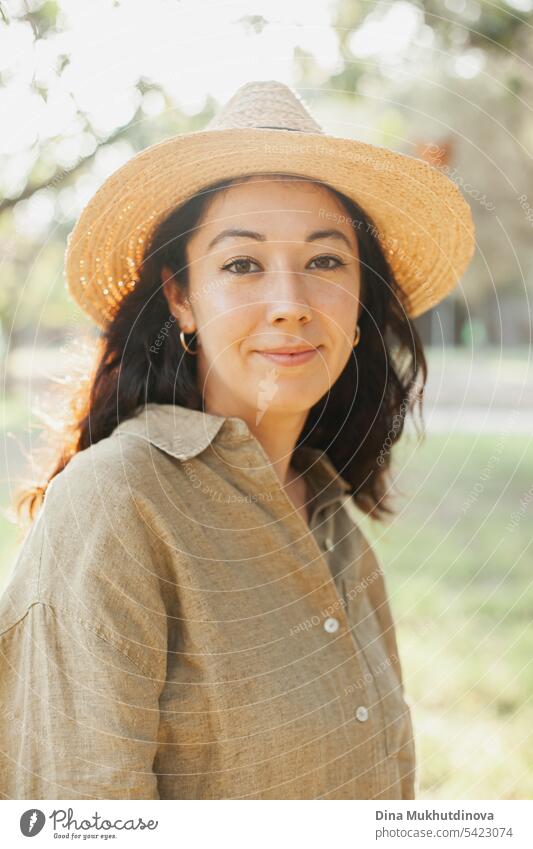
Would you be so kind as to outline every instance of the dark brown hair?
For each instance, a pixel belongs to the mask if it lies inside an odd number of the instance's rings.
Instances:
[[[148,402],[177,405],[202,410],[202,398],[196,383],[196,358],[186,353],[180,343],[178,327],[163,291],[161,271],[164,264],[172,271],[177,286],[188,292],[187,238],[200,224],[212,198],[232,185],[261,175],[253,175],[222,181],[205,188],[169,214],[157,227],[146,249],[137,285],[122,301],[110,325],[88,346],[93,365],[79,376],[65,400],[66,406],[56,431],[59,439],[52,448],[51,432],[45,435],[53,459],[43,480],[19,491],[14,502],[19,518],[25,508],[33,520],[50,480],[62,471],[74,455],[111,434],[116,426]],[[360,259],[362,311],[359,320],[361,339],[333,387],[310,409],[298,443],[324,450],[340,474],[350,483],[356,506],[376,520],[394,512],[389,503],[391,449],[403,432],[406,415],[419,405],[421,419],[423,391],[428,373],[420,336],[403,308],[401,293],[379,241],[378,227],[353,200],[326,184],[310,180],[324,187],[339,200],[356,232]],[[190,348],[195,350],[195,337],[186,340]],[[295,175],[279,174],[274,176],[294,180]]]

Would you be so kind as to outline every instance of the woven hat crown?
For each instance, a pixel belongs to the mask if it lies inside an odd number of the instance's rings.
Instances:
[[[209,122],[206,129],[216,129],[221,130],[255,128],[279,129],[310,133],[323,134],[323,130],[311,114],[297,94],[286,85],[277,81],[254,81],[241,86],[224,106]]]

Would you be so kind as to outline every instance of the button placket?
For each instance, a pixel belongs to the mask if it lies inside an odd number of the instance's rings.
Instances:
[[[324,538],[323,545],[326,551],[329,552],[333,550],[335,546],[334,539],[329,535]]]
[[[327,617],[324,621],[323,626],[325,631],[329,633],[334,633],[338,631],[340,626],[339,620],[335,617]]]
[[[340,596],[331,577],[331,571],[323,553],[320,549],[319,545],[312,530],[317,513],[340,499],[338,495],[328,500],[314,509],[308,525],[297,511],[294,511],[294,506],[288,495],[281,485],[279,479],[271,467],[270,461],[261,443],[251,434],[248,440],[263,460],[264,468],[264,474],[270,478],[269,489],[277,494],[287,507],[288,518],[300,532],[299,536],[304,545],[314,549],[314,554],[310,561],[313,565],[318,562],[318,569],[332,580],[321,580],[321,587],[326,586],[330,582],[335,598],[335,604],[338,608],[342,607]],[[332,523],[332,517],[328,513],[326,538],[333,542]],[[344,626],[348,624],[345,616]],[[309,571],[309,565],[305,568]]]
[[[358,632],[355,624],[350,624],[350,608],[351,602],[349,601],[346,608],[346,613],[352,638],[362,657],[362,664],[370,677],[377,699],[376,707],[379,711],[383,726],[385,747],[388,755],[392,757],[397,757],[405,715],[407,709],[399,688],[399,682],[394,681],[394,687],[390,686],[390,675],[394,675],[388,663],[377,654],[380,636],[378,632],[367,623],[368,634],[361,625]],[[346,598],[345,583],[343,579],[343,593]]]
[[[350,632],[349,623],[344,608],[344,600],[339,593],[325,554],[321,549],[313,531],[315,520],[318,513],[338,501],[338,497],[329,500],[315,509],[310,517],[309,526],[298,512],[291,514],[289,518],[301,532],[299,544],[303,546],[304,553],[308,549],[308,563],[305,568],[308,575],[315,575],[320,585],[320,595],[325,598],[320,604],[320,609],[325,617],[325,621],[332,618],[339,623],[334,632],[341,630],[346,634]],[[276,477],[279,497],[286,503],[288,508],[294,509],[292,503]],[[329,512],[326,521],[326,539],[333,540],[332,517]],[[260,452],[263,452],[262,446],[257,442]]]
[[[368,708],[364,705],[354,705],[349,688],[353,680],[360,680],[359,695],[368,705],[372,702],[364,678],[366,667],[366,660],[353,634],[347,612],[346,594],[338,589],[325,555],[321,550],[312,530],[311,531],[312,538],[308,544],[320,555],[315,561],[318,570],[327,572],[329,586],[335,597],[333,604],[322,605],[320,609],[327,615],[322,624],[325,632],[338,634],[341,627],[343,632],[340,636],[347,636],[355,653],[351,655],[349,663],[344,663],[334,672],[339,681],[339,688],[346,718],[356,718],[361,723],[367,721],[370,717]],[[328,514],[328,533],[333,521],[332,516]],[[310,520],[311,529],[317,513],[315,511]],[[329,506],[337,500],[332,499],[320,508]],[[353,664],[356,668],[353,674],[350,668]],[[295,518],[305,524],[298,514]],[[364,712],[365,720],[360,719]],[[332,530],[330,539],[334,536]],[[328,537],[327,533],[324,543]]]
[[[327,631],[337,635],[332,639],[348,638],[356,652],[350,656],[349,666],[353,664],[358,668],[353,672],[348,669],[346,661],[335,670],[340,686],[345,690],[348,682],[362,677],[364,671],[363,665],[359,659],[360,650],[352,634],[347,614],[345,600],[337,587],[325,555],[319,545],[314,533],[313,528],[317,513],[339,501],[338,495],[317,506],[311,515],[308,524],[294,507],[288,495],[281,485],[279,479],[270,465],[270,461],[261,443],[251,435],[248,440],[263,460],[265,476],[269,478],[269,488],[287,507],[287,521],[291,522],[299,533],[299,544],[305,554],[309,556],[305,570],[310,579],[315,579],[319,587],[319,611],[325,616],[323,627],[325,631],[324,622],[328,620],[335,620],[338,624],[334,631]],[[333,516],[328,512],[326,538],[333,541]],[[366,684],[361,690],[361,697],[369,699]]]
[[[356,719],[361,722],[366,722],[369,716],[369,712],[366,706],[360,705],[356,707],[355,713]]]
[[[310,521],[310,527],[304,539],[304,545],[309,546],[310,554],[309,562],[314,565],[321,588],[321,595],[330,597],[325,599],[320,608],[325,617],[323,625],[325,631],[329,633],[336,633],[342,630],[346,634],[350,633],[349,623],[345,610],[345,602],[337,587],[325,554],[321,549],[313,532],[313,526],[316,514],[314,513]],[[325,539],[332,539],[331,523],[332,519],[329,515],[327,520],[328,528],[328,533]],[[304,525],[303,520],[299,515],[295,517]]]

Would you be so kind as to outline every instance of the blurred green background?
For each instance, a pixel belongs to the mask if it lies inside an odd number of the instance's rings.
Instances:
[[[254,79],[279,79],[297,88],[326,132],[382,145],[429,161],[457,184],[473,210],[478,242],[477,255],[456,290],[436,308],[415,321],[427,349],[430,370],[426,404],[427,438],[420,444],[410,428],[393,454],[398,515],[385,526],[360,518],[383,563],[397,627],[407,692],[413,706],[421,796],[427,799],[530,799],[533,792],[532,624],[533,404],[530,297],[533,287],[532,60],[533,3],[456,0],[433,2],[334,0],[212,3],[195,0],[84,4],[23,0],[0,3],[0,357],[2,362],[0,515],[0,588],[6,584],[21,538],[9,512],[10,497],[22,478],[31,478],[38,433],[35,406],[70,373],[72,343],[95,332],[67,295],[62,267],[66,238],[82,208],[108,175],[143,148],[177,133],[200,129],[241,84]]]
[[[412,703],[419,757],[421,797],[433,799],[530,799],[533,795],[533,750],[531,739],[533,724],[533,632],[532,623],[533,597],[532,578],[533,448],[530,435],[493,433],[431,433],[421,446],[412,435],[400,445],[396,464],[403,497],[402,508],[386,530],[361,521],[373,541],[384,570],[397,627],[407,693]]]

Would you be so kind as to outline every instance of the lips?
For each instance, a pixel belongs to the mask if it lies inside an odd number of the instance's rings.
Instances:
[[[288,353],[286,354],[298,353],[306,351],[315,350],[319,347],[323,347],[320,345],[315,345],[312,343],[308,343],[303,341],[299,342],[290,342],[285,345],[268,347],[263,349],[256,349],[261,353]]]
[[[274,349],[268,349],[254,352],[260,356],[280,365],[287,366],[295,366],[306,363],[315,357],[319,351],[314,347],[308,347],[299,346],[297,347],[289,347]]]
[[[262,353],[290,354],[312,351],[316,349],[312,346],[301,346],[297,347],[275,348],[270,349],[266,349],[259,352]]]

